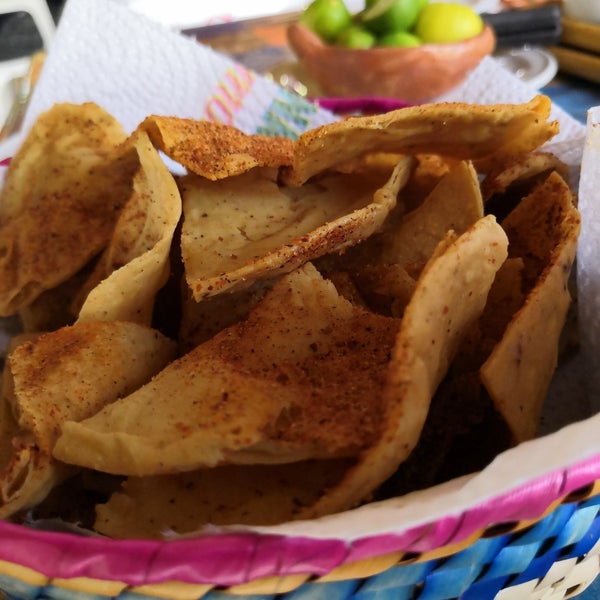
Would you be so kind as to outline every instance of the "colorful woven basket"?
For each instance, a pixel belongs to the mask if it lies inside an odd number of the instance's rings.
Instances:
[[[600,568],[600,454],[597,449],[559,469],[551,466],[542,476],[517,481],[502,493],[490,494],[466,508],[430,516],[427,521],[409,525],[399,518],[390,520],[382,532],[343,538],[314,534],[319,522],[304,532],[299,523],[292,536],[276,530],[216,530],[197,536],[165,541],[119,540],[31,528],[0,521],[0,598],[74,600],[140,600],[161,598],[179,600],[224,600],[228,598],[296,600],[342,599],[413,600],[560,599],[578,595],[594,580]],[[244,88],[245,98],[235,100],[235,107],[259,107],[261,116],[269,105],[280,109],[288,95],[262,98],[266,83],[252,77],[252,94],[240,84],[239,69],[218,64],[188,40],[177,41],[157,28],[138,22],[115,3],[114,12],[99,2],[70,2],[63,14],[62,28],[45,67],[47,90],[64,90],[60,77],[67,74],[71,82],[87,84],[87,79],[61,63],[60,42],[68,60],[82,66],[93,81],[108,82],[107,111],[120,83],[105,75],[118,57],[119,71],[131,93],[125,108],[137,108],[138,89],[149,91],[152,98],[166,92],[170,110],[189,113],[175,102],[189,96],[195,107],[229,98],[230,89]],[[291,117],[291,127],[306,126],[319,115],[315,112],[266,112],[279,127],[281,114]],[[137,50],[147,59],[129,72],[124,60],[136,56],[135,40],[143,41]],[[257,125],[257,119],[243,111],[235,117],[249,129]],[[359,508],[348,515],[360,520]],[[110,58],[110,67],[103,69],[104,57]],[[479,84],[486,93],[488,86],[482,78]],[[191,78],[175,76],[185,72],[193,74]],[[133,72],[140,87],[132,86]],[[497,88],[508,87],[498,78]],[[144,32],[133,39],[132,30]],[[163,78],[155,84],[154,73]],[[396,499],[390,501],[393,515]],[[139,122],[133,111],[134,127]],[[127,48],[121,55],[115,48]],[[101,50],[105,42],[110,52]]]
[[[336,598],[437,600],[459,598],[463,600],[569,598],[584,590],[595,578],[600,568],[600,455],[569,468],[540,477],[458,515],[451,515],[413,529],[357,539],[349,543],[334,539],[279,535],[250,531],[221,531],[196,537],[170,541],[116,540],[32,529],[4,522],[0,522],[0,590],[7,599],[96,599],[144,600],[148,598],[170,598],[179,600],[240,598],[294,600]]]

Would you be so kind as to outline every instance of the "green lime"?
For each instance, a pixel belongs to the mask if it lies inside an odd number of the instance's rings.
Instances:
[[[352,21],[351,15],[343,0],[314,0],[303,12],[300,18],[300,23],[315,32],[319,37],[325,41],[332,41],[339,35],[341,31],[348,27]]]
[[[341,32],[336,39],[336,44],[347,48],[358,49],[366,49],[370,48],[375,44],[376,40],[375,36],[369,31],[358,25],[352,25]]]
[[[415,35],[406,31],[398,31],[383,35],[377,41],[377,45],[384,47],[416,47],[422,44],[421,40]]]
[[[480,34],[484,26],[481,16],[469,6],[455,2],[435,2],[425,6],[419,15],[414,31],[419,38],[425,43],[449,43],[461,41]]]
[[[418,17],[421,8],[422,0],[376,0],[360,14],[360,18],[365,27],[371,31],[379,35],[397,31],[407,31],[411,29],[415,23]]]

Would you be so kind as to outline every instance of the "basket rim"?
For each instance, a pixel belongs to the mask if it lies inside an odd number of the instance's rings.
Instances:
[[[400,528],[392,533],[369,535],[352,540],[271,533],[266,528],[259,530],[216,528],[196,536],[161,540],[131,539],[116,539],[37,529],[0,520],[0,561],[29,568],[50,578],[68,579],[81,577],[110,581],[121,581],[131,586],[177,581],[229,587],[269,576],[285,576],[303,574],[322,577],[338,566],[401,551],[418,555],[481,537],[488,528],[504,524],[538,520],[575,492],[600,480],[600,453],[570,466],[550,472],[477,504],[460,513],[446,515],[441,518],[404,530]]]

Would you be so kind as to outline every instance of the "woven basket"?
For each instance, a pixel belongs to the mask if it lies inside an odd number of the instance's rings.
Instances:
[[[464,600],[509,599],[563,599],[578,595],[594,580],[600,568],[600,455],[564,470],[552,472],[491,499],[459,515],[451,515],[416,528],[344,542],[334,539],[280,535],[251,531],[224,531],[174,541],[118,540],[37,530],[0,521],[0,590],[7,598],[30,599],[103,599],[138,600],[164,598],[181,600],[234,598],[302,600],[307,599],[404,599],[437,600],[459,598]]]
[[[117,540],[30,528],[0,521],[0,598],[82,600],[116,598],[123,600],[166,599],[185,600],[223,600],[227,598],[297,600],[343,599],[446,600],[457,598],[473,600],[552,599],[574,597],[595,579],[600,567],[600,454],[527,481],[457,512],[429,517],[430,521],[405,527],[400,519],[390,523],[386,532],[344,539],[303,534],[298,526],[290,536],[267,530],[226,530],[169,541]],[[137,26],[135,19],[119,7],[109,12],[88,1],[70,4],[63,15],[73,27],[64,40],[81,39],[80,52],[71,52],[98,81],[104,81],[100,60],[105,55],[94,43],[106,39],[112,56],[121,31],[128,51],[124,57],[135,56],[131,33]],[[178,45],[158,31],[141,25],[144,54],[158,49],[157,60]],[[182,66],[197,74],[200,62],[193,67],[184,60],[200,49],[187,43],[171,55],[179,61],[168,70],[157,69],[152,60],[146,61],[156,73],[181,71]],[[60,64],[55,44],[49,66]],[[161,82],[171,97],[178,87]],[[44,71],[54,90],[62,87],[55,84],[48,70]],[[205,88],[211,72],[221,71],[214,66],[206,70]],[[155,80],[138,68],[139,79]],[[119,85],[111,83],[109,101]],[[358,509],[347,516],[359,519]],[[79,14],[74,6],[86,6]],[[69,71],[69,79],[79,79]],[[215,91],[221,84],[215,80]]]

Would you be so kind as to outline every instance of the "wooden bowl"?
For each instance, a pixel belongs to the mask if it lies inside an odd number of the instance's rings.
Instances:
[[[290,46],[309,76],[313,78],[325,95],[346,97],[375,96],[397,98],[412,103],[426,102],[453,88],[463,81],[468,73],[487,55],[495,49],[495,34],[487,25],[479,35],[457,43],[437,44],[425,44],[418,47],[395,48],[385,47],[366,49],[348,49],[326,44],[313,32],[298,22],[288,26],[287,35]]]

